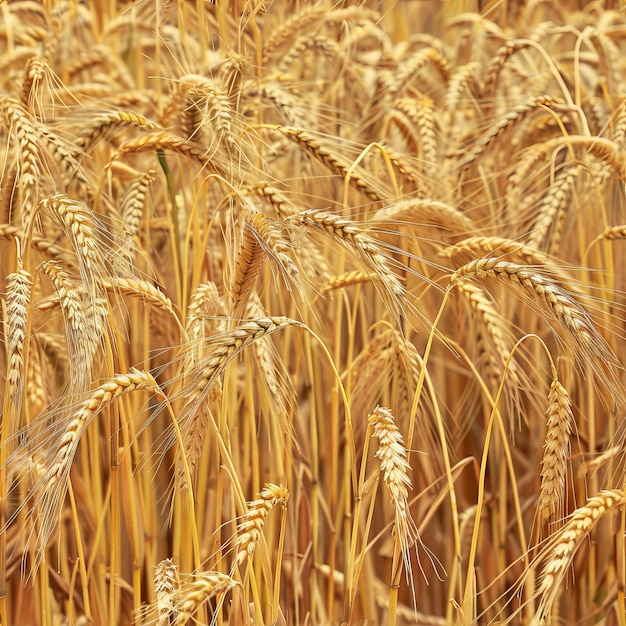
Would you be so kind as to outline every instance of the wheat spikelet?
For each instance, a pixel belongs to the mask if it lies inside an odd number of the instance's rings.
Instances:
[[[537,505],[540,525],[549,520],[558,521],[562,518],[565,495],[567,466],[570,447],[570,437],[572,433],[574,421],[569,395],[558,379],[554,371],[549,396],[549,404],[546,416],[546,435],[542,463],[540,496]]]
[[[289,498],[289,492],[285,486],[266,483],[262,491],[257,494],[257,499],[247,503],[248,510],[243,517],[242,521],[237,525],[237,537],[233,544],[233,549],[235,553],[233,568],[241,567],[245,562],[252,558],[255,548],[261,536],[266,519],[273,508],[279,504],[285,509]]]
[[[169,557],[159,563],[155,568],[154,581],[154,586],[156,598],[158,619],[157,624],[160,626],[168,626],[171,622],[171,617],[176,617],[175,612],[175,599],[180,590],[180,585],[178,577],[178,569]]]
[[[197,611],[201,607],[212,598],[233,588],[238,583],[229,576],[220,572],[213,571],[196,574],[189,580],[184,580],[173,598],[173,613],[174,619],[169,622],[175,626],[185,626]]]
[[[575,510],[565,525],[550,544],[551,549],[546,551],[545,561],[540,576],[540,583],[537,593],[539,600],[536,612],[531,623],[534,626],[540,626],[550,615],[552,607],[560,592],[560,586],[567,570],[572,562],[574,556],[583,539],[588,536],[602,517],[614,510],[621,510],[626,504],[626,496],[621,490],[605,490],[596,496],[589,498],[584,506]]]
[[[22,260],[18,257],[17,270],[7,276],[6,297],[6,328],[8,348],[8,362],[6,374],[6,383],[4,413],[3,431],[10,437],[16,432],[19,424],[24,393],[24,372],[27,348],[29,339],[28,330],[30,311],[31,294],[33,283],[31,274],[22,268]]]

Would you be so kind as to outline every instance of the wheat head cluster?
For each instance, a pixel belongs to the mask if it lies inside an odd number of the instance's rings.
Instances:
[[[626,273],[626,8],[616,0],[362,0],[0,0],[0,406],[0,625],[16,626],[421,624],[429,626],[487,624],[626,626]]]

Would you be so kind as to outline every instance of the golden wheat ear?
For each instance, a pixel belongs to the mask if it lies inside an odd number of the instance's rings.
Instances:
[[[574,417],[572,411],[571,402],[568,392],[558,379],[556,371],[553,371],[553,377],[548,398],[549,404],[546,415],[546,433],[542,463],[540,494],[537,507],[540,527],[549,521],[560,523],[563,518],[567,469],[567,465],[569,461],[570,441],[574,426]]]
[[[282,485],[267,483],[258,494],[256,499],[247,503],[247,510],[237,527],[237,535],[232,547],[234,554],[232,576],[236,568],[241,569],[252,557],[263,530],[267,518],[270,512],[279,504],[285,509],[289,499],[289,491]]]
[[[560,595],[562,581],[575,556],[576,552],[585,538],[589,536],[596,525],[606,516],[616,511],[621,511],[626,505],[626,496],[622,490],[606,490],[588,499],[585,505],[575,510],[564,526],[554,537],[546,548],[542,550],[541,562],[543,566],[539,578],[539,586],[537,590],[538,603],[536,612],[531,622],[531,626],[539,626],[546,623],[555,602]]]

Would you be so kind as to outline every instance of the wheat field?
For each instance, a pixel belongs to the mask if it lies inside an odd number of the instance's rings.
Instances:
[[[0,283],[3,349],[0,354],[0,625],[380,625],[560,624],[626,626],[626,375],[626,10],[619,1],[306,0],[5,0],[0,2]]]

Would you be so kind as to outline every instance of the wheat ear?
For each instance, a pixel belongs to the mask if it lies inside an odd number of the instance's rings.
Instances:
[[[388,489],[394,506],[395,516],[394,526],[397,539],[400,543],[402,551],[406,554],[411,546],[419,540],[419,534],[410,512],[409,507],[408,492],[412,487],[408,472],[410,466],[407,460],[407,453],[402,436],[389,409],[378,406],[368,417],[368,422],[373,428],[373,436],[379,440],[379,445],[375,455],[379,458],[384,482]]]
[[[93,289],[95,285],[95,279],[101,272],[103,259],[99,249],[97,231],[94,214],[86,204],[72,199],[62,193],[40,200],[40,207],[45,209],[61,223],[67,236],[71,241],[79,261],[82,277],[85,283]]]
[[[2,430],[6,434],[5,441],[9,441],[13,434],[18,430],[24,394],[24,374],[26,363],[26,350],[28,342],[31,294],[33,283],[31,274],[23,269],[21,259],[18,255],[17,270],[7,276],[6,299],[6,310],[7,314],[6,333],[8,344],[8,363],[6,377],[6,385],[4,411]]]
[[[389,258],[383,251],[381,244],[368,233],[364,227],[356,222],[340,216],[317,210],[309,210],[296,214],[291,218],[294,223],[304,225],[330,236],[357,257],[365,266],[369,270],[377,274],[384,289],[388,294],[392,310],[396,309],[405,299],[404,288],[396,275],[391,269],[389,263]]]
[[[591,497],[583,507],[576,509],[562,529],[551,544],[552,548],[548,553],[540,577],[541,581],[537,592],[539,600],[536,612],[531,622],[531,626],[538,626],[544,623],[550,614],[553,605],[560,593],[560,586],[577,550],[584,538],[588,536],[596,525],[605,515],[614,510],[621,510],[626,504],[626,495],[621,490],[608,490],[600,492],[597,496]]]
[[[40,494],[36,501],[36,513],[38,532],[34,559],[37,563],[42,558],[45,547],[53,530],[56,517],[59,513],[67,487],[66,479],[73,461],[81,437],[87,427],[106,405],[127,392],[141,389],[159,392],[158,385],[150,373],[132,368],[127,374],[118,374],[100,385],[80,406],[70,419],[50,455],[46,470],[38,486]],[[34,565],[33,572],[37,569]]]
[[[573,429],[574,419],[569,395],[558,379],[556,371],[553,371],[553,377],[548,398],[549,404],[546,415],[546,425],[547,429],[542,464],[540,493],[538,503],[539,525],[549,520],[558,522],[563,516],[567,469],[570,447],[570,438]]]
[[[576,299],[555,280],[535,268],[501,260],[497,258],[484,258],[474,260],[454,272],[451,278],[452,284],[465,279],[473,277],[481,278],[486,277],[505,279],[531,293],[548,307],[562,326],[579,347],[586,353],[597,354],[599,350],[604,353],[605,343],[597,332],[589,315]]]
[[[58,295],[64,318],[66,339],[68,347],[70,369],[73,387],[77,391],[82,391],[86,389],[99,336],[89,331],[93,330],[86,311],[87,295],[84,290],[73,282],[62,264],[57,261],[47,261],[42,264],[41,269],[50,279]]]
[[[389,194],[381,189],[379,185],[374,181],[365,180],[363,170],[357,168],[352,170],[349,160],[336,153],[311,134],[304,130],[291,127],[278,126],[274,128],[281,131],[291,140],[297,144],[331,171],[346,180],[358,190],[374,201],[383,201]]]
[[[25,245],[30,237],[35,211],[35,204],[38,193],[40,174],[39,162],[40,156],[40,149],[38,145],[38,134],[36,130],[35,123],[31,115],[18,100],[6,96],[0,98],[0,115],[4,120],[6,125],[14,134],[17,139],[19,170],[19,189],[21,194],[22,216],[22,228]]]
[[[216,571],[210,571],[193,575],[189,580],[184,580],[174,597],[173,610],[174,620],[169,622],[175,626],[185,626],[197,611],[212,598],[231,589],[239,583],[227,575]]]
[[[154,585],[157,607],[157,626],[168,626],[171,622],[171,618],[175,616],[176,597],[180,589],[180,585],[178,577],[178,570],[176,566],[169,557],[159,563],[155,568],[154,581]]]
[[[141,115],[131,111],[113,111],[98,116],[85,126],[76,140],[76,145],[83,151],[88,152],[95,143],[104,139],[114,132],[116,128],[131,126],[135,126],[143,129],[154,130],[157,125]]]
[[[183,452],[186,456],[189,466],[195,468],[201,450],[208,424],[208,416],[204,406],[207,398],[217,394],[215,386],[228,363],[243,350],[261,338],[273,333],[290,325],[302,325],[298,322],[287,317],[265,317],[245,322],[233,330],[214,337],[206,341],[205,346],[209,353],[190,368],[185,382],[189,380],[183,391],[185,402],[181,415],[183,446]],[[182,474],[183,465],[179,464],[179,485],[183,480]]]
[[[231,318],[240,319],[251,290],[259,273],[265,255],[259,239],[255,234],[253,225],[247,220],[243,226],[239,248],[236,258],[232,281],[230,287],[230,304]]]
[[[240,567],[252,557],[256,546],[261,536],[266,519],[272,509],[279,504],[285,509],[290,495],[287,488],[282,485],[279,486],[268,482],[258,495],[256,499],[247,503],[248,510],[237,527],[237,537],[233,546],[235,553],[233,568]]]

